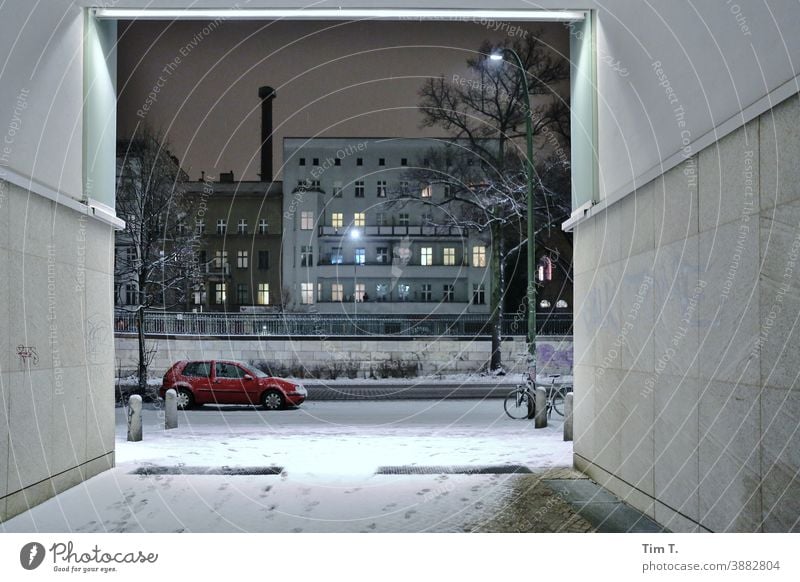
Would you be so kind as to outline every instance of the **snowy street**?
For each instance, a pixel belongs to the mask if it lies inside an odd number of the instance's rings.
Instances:
[[[534,430],[532,421],[514,421],[505,416],[501,400],[406,400],[402,401],[309,401],[296,410],[268,412],[250,407],[206,407],[180,414],[179,429],[164,431],[162,411],[151,407],[144,414],[144,441],[135,444],[126,442],[125,410],[117,409],[116,467],[1,525],[4,531],[149,532],[193,531],[198,532],[237,531],[291,532],[296,531],[460,531],[477,529],[497,516],[511,500],[518,474],[474,474],[474,469],[483,466],[523,466],[535,473],[572,466],[572,444],[563,442],[560,417],[553,418],[548,429]],[[375,474],[382,467],[400,467],[402,473],[433,466],[430,474]],[[138,470],[151,474],[131,474]],[[275,474],[255,474],[260,470]]]

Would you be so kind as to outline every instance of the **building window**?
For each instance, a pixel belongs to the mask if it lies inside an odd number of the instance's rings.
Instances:
[[[247,250],[238,250],[237,253],[237,267],[241,269],[247,269],[249,265],[248,252]]]
[[[559,309],[565,309],[569,306],[568,305],[566,301],[562,299],[559,299],[556,303],[556,308]]]
[[[215,300],[216,304],[224,304],[226,301],[226,283],[215,283]]]
[[[334,181],[332,189],[333,197],[342,197],[342,182],[340,181]]]
[[[356,248],[354,255],[355,260],[355,264],[360,265],[366,264],[365,263],[366,252],[365,248]]]
[[[257,301],[259,305],[270,305],[269,288],[269,283],[259,283],[257,293]]]
[[[203,220],[196,220],[195,231],[197,235],[203,235],[205,232],[205,224]]]
[[[385,180],[379,180],[377,183],[377,190],[376,192],[378,197],[386,197],[387,195],[387,181]]]
[[[432,300],[432,288],[431,284],[422,284],[421,289],[421,300],[424,302],[428,302]]]
[[[364,227],[366,222],[365,217],[365,213],[361,212],[356,212],[358,213],[354,213],[354,216],[353,223],[355,227]]]
[[[227,223],[226,219],[219,219],[218,218],[217,223],[216,231],[218,235],[225,235],[226,233],[227,227]]]
[[[432,223],[432,214],[430,213],[422,213],[421,216],[421,223],[424,225],[431,225]]]
[[[334,164],[336,166],[341,166],[341,159],[337,157],[336,159],[335,157]]]
[[[314,303],[314,289],[312,283],[301,283],[301,304],[309,305]]]
[[[207,263],[207,251],[202,250],[197,252],[197,261],[198,265],[202,271],[206,271]]]
[[[551,303],[549,300],[545,299],[544,298],[541,302],[540,300],[539,307],[545,309],[546,309],[551,307]]]
[[[313,162],[312,162],[314,166],[319,166],[319,158],[313,158]]]
[[[433,263],[432,259],[433,257],[433,251],[432,247],[422,247],[420,250],[420,265],[425,266],[431,266]]]
[[[363,180],[359,180],[355,182],[355,197],[357,198],[361,198],[365,197],[365,185]]]
[[[444,194],[445,198],[452,198],[453,194],[452,193],[452,188],[450,184],[445,184],[443,188],[444,190]]]
[[[303,245],[301,248],[301,267],[309,267],[313,266],[313,247],[309,245],[310,246]]]
[[[177,222],[176,229],[177,233],[181,236],[185,234],[186,230],[186,225],[183,219],[181,219]]]
[[[485,289],[484,284],[473,284],[473,304],[481,305],[485,304]]]
[[[364,302],[366,293],[366,288],[364,283],[357,283],[355,286],[355,291],[354,298],[356,302]]]
[[[408,164],[408,162],[407,158],[401,158],[401,166],[407,166]]]
[[[341,229],[343,226],[343,213],[337,213],[332,213],[331,218],[331,226],[336,229]]]
[[[306,164],[306,160],[304,157],[300,157],[298,161],[299,161],[299,166],[305,166]]]
[[[409,191],[410,185],[408,180],[404,180],[400,181],[400,188],[401,192],[406,193]]]
[[[227,265],[227,256],[228,254],[226,250],[218,250],[215,251],[214,264],[215,268],[220,269],[224,269]]]
[[[301,211],[301,222],[300,226],[301,230],[312,230],[314,223],[314,215],[313,211]]]
[[[259,221],[258,230],[259,234],[267,234],[268,232],[268,223],[266,219],[260,219]]]
[[[388,284],[376,284],[376,296],[379,301],[385,301],[388,294]]]
[[[427,185],[422,188],[422,189],[420,194],[421,198],[431,198],[432,194],[432,185]]]
[[[455,247],[447,247],[443,249],[443,264],[446,266],[455,266]]]
[[[454,285],[452,284],[443,284],[443,302],[454,302],[455,298]]]
[[[134,305],[138,303],[137,296],[136,285],[132,283],[127,283],[124,287],[124,304],[129,305]]]
[[[332,249],[330,257],[331,264],[343,264],[343,256],[341,247],[336,247]]]
[[[486,267],[486,247],[482,245],[473,246],[472,257],[472,267]]]
[[[258,269],[265,270],[269,269],[269,250],[259,250],[258,253]]]
[[[247,229],[248,225],[246,219],[239,219],[237,226],[237,233],[241,235],[247,234]]]
[[[237,302],[240,306],[248,303],[248,292],[247,285],[241,283],[237,285]]]
[[[384,226],[386,223],[386,217],[384,212],[377,212],[376,215],[376,224],[379,226]]]
[[[378,247],[377,250],[376,261],[383,264],[388,263],[388,247]]]
[[[400,213],[398,217],[398,222],[400,226],[405,226],[405,227],[409,226],[409,214],[407,213]]]
[[[386,164],[385,158],[379,158],[378,165],[381,166],[385,166]]]
[[[356,165],[359,166],[363,166],[363,158],[360,158],[360,157],[356,159]]]
[[[398,284],[397,288],[398,290],[398,296],[401,301],[408,301],[410,296],[410,286],[406,284]]]
[[[332,283],[331,286],[331,300],[335,302],[342,302],[344,297],[343,288],[343,284],[339,283]]]

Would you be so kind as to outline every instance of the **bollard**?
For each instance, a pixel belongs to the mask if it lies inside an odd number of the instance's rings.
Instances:
[[[142,440],[142,397],[139,395],[133,395],[129,397],[128,408],[128,431],[127,440],[131,442],[138,442]]]
[[[165,430],[173,429],[178,427],[177,400],[177,393],[175,389],[170,389],[166,391],[165,398]]]
[[[543,428],[547,426],[547,397],[544,389],[540,388],[535,388],[535,414],[534,418],[535,424],[535,428]]]
[[[573,441],[573,413],[574,397],[573,392],[569,392],[565,395],[564,402],[564,415],[563,438],[564,441]]]

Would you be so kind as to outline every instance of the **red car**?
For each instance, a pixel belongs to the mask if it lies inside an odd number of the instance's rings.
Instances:
[[[163,399],[167,390],[174,387],[178,394],[178,407],[184,410],[194,406],[208,403],[221,404],[260,404],[269,410],[275,410],[289,406],[297,406],[304,402],[307,396],[307,392],[304,386],[281,378],[271,377],[254,367],[237,361],[227,360],[215,360],[195,361],[183,360],[174,364],[164,376],[159,394]]]

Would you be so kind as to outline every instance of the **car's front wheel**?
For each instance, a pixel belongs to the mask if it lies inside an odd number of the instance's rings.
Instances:
[[[285,401],[283,394],[277,390],[273,389],[265,392],[262,396],[261,402],[263,407],[268,410],[278,410],[284,407]]]
[[[186,410],[191,408],[194,406],[195,402],[193,394],[187,389],[180,389],[177,394],[177,406],[179,410]]]

